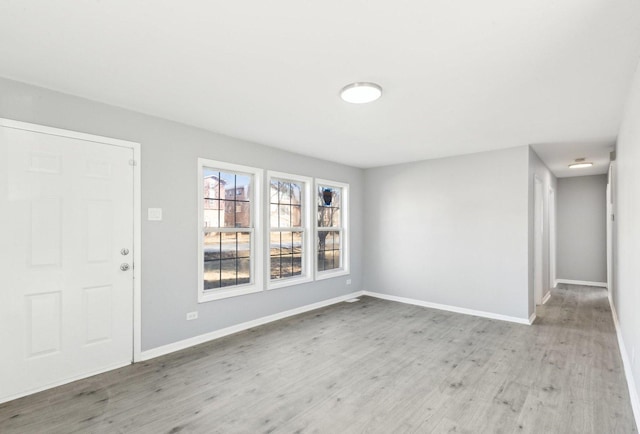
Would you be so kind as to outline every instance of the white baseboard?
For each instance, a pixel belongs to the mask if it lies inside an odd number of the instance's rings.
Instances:
[[[551,296],[551,291],[548,291],[546,295],[543,297],[542,302],[543,305],[547,303]]]
[[[141,354],[140,362],[164,355],[210,341],[242,331],[285,318],[345,301],[363,295],[363,291],[356,292],[296,308],[242,323],[190,338],[159,347],[144,351]]]
[[[0,396],[0,404],[24,397],[30,395],[53,388],[60,386],[79,380],[87,378],[110,371],[131,365],[132,361],[126,361],[98,369],[82,373],[57,382],[50,383],[45,386],[40,387],[24,392],[9,396]]]
[[[602,287],[607,288],[607,283],[605,282],[583,281],[579,280],[561,279],[557,279],[556,281],[556,285],[560,283],[577,285],[588,286]]]
[[[610,299],[610,304],[617,337],[625,374],[633,412],[636,423],[636,426],[640,426],[640,400],[633,376],[631,360],[629,358],[624,342],[615,306]]]
[[[363,295],[402,303],[415,305],[430,308],[475,316],[499,320],[529,325],[532,325],[532,320],[528,319],[509,316],[464,308],[454,306],[435,303],[414,299],[367,291],[364,291]]]

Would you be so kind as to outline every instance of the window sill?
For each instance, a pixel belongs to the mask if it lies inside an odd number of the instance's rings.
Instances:
[[[278,289],[286,287],[298,285],[306,283],[313,282],[313,278],[308,276],[302,276],[304,277],[286,279],[282,280],[278,280],[270,282],[268,284],[267,290],[271,290]]]
[[[198,303],[202,303],[228,298],[245,295],[253,293],[261,292],[263,290],[257,285],[253,284],[251,285],[241,286],[228,289],[223,289],[211,290],[199,292]]]
[[[322,280],[337,277],[350,275],[350,271],[349,270],[341,269],[336,269],[336,270],[317,272],[316,275],[316,280]]]

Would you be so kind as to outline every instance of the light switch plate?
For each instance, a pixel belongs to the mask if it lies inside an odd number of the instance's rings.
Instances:
[[[162,221],[162,209],[160,208],[148,208],[148,221]]]

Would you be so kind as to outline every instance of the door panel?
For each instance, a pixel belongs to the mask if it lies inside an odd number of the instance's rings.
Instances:
[[[133,183],[132,149],[103,143],[4,126],[0,126],[0,229],[4,246],[0,251],[0,337],[2,341],[2,356],[0,360],[0,402],[57,384],[132,362],[133,342]],[[132,266],[126,272],[120,269],[121,262]],[[127,256],[121,255],[121,249],[129,249]]]

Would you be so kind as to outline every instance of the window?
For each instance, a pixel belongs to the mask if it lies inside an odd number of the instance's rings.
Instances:
[[[200,280],[198,301],[202,302],[260,291],[262,287],[262,261],[256,259],[256,252],[261,252],[260,219],[260,188],[263,170],[204,159],[198,159],[199,185],[199,209],[200,221],[199,236]]]
[[[273,172],[269,172],[269,259],[268,264],[269,288],[271,289],[300,283],[312,280],[313,275],[310,250],[311,242],[309,202],[311,190],[311,179],[294,175]]]
[[[316,268],[318,279],[333,277],[349,273],[348,238],[347,234],[348,222],[348,184],[322,180],[316,180],[316,187],[317,221],[316,232],[317,260]]]

